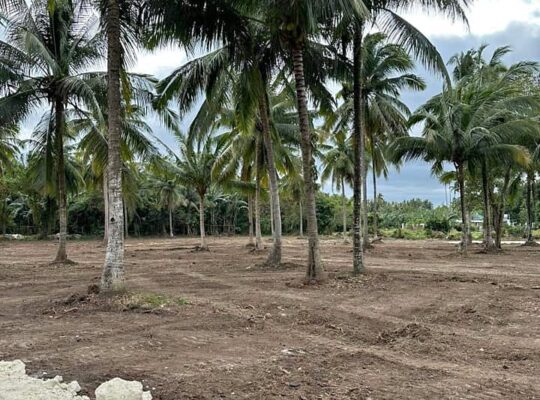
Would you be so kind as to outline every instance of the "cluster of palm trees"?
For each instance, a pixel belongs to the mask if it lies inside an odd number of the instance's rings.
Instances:
[[[432,170],[444,180],[456,181],[460,196],[460,202],[463,230],[462,246],[465,253],[470,240],[470,222],[467,183],[474,185],[478,181],[481,188],[484,219],[484,246],[486,251],[491,252],[500,248],[505,202],[510,192],[512,181],[518,182],[522,174],[526,174],[530,186],[534,180],[536,170],[539,134],[540,88],[536,82],[539,65],[534,62],[520,62],[506,68],[501,59],[511,50],[507,47],[497,48],[490,59],[485,58],[486,45],[477,49],[456,55],[449,61],[453,67],[452,80],[447,83],[442,92],[431,99],[414,113],[409,120],[410,125],[423,124],[422,137],[401,137],[391,144],[391,153],[394,160],[419,158],[432,163]],[[532,241],[532,217],[529,212],[532,208],[528,203],[529,217],[529,227],[528,242]],[[527,202],[531,202],[532,190],[527,191]],[[447,165],[453,167],[454,172],[444,172]],[[491,236],[494,223],[496,237]]]
[[[525,173],[534,182],[538,115],[537,65],[523,62],[506,68],[501,61],[508,49],[498,49],[490,61],[484,61],[483,49],[467,52],[452,59],[453,77],[432,43],[403,17],[404,12],[419,6],[465,22],[466,0],[0,0],[0,21],[6,29],[0,44],[0,176],[19,150],[18,127],[34,112],[44,113],[29,142],[28,165],[47,197],[56,200],[59,224],[59,246],[55,262],[66,263],[67,205],[69,179],[80,179],[102,187],[105,209],[106,254],[102,283],[103,290],[115,290],[123,286],[124,215],[129,206],[131,174],[142,161],[154,171],[164,206],[168,209],[170,236],[173,232],[172,216],[175,205],[183,201],[179,184],[197,193],[201,241],[200,250],[208,250],[205,234],[205,200],[213,184],[246,196],[254,247],[262,247],[260,224],[261,198],[268,188],[273,244],[266,263],[273,268],[282,260],[282,214],[280,197],[285,193],[294,198],[307,225],[308,239],[306,281],[315,282],[325,278],[319,243],[316,200],[321,164],[323,181],[328,179],[345,194],[346,184],[353,188],[353,273],[364,271],[363,250],[369,246],[367,192],[368,171],[371,167],[375,200],[377,176],[386,176],[390,162],[398,166],[404,159],[421,158],[433,162],[433,170],[444,179],[454,179],[460,187],[465,251],[468,243],[467,183],[480,177],[484,193],[487,250],[501,243],[491,238],[491,220],[499,234],[505,198],[517,174]],[[159,82],[151,76],[129,73],[129,66],[139,46],[153,50],[163,45],[181,46],[193,57]],[[424,90],[425,82],[413,73],[415,59],[439,74],[444,82],[444,91],[412,114],[400,98],[401,90]],[[158,117],[164,127],[179,138],[180,155],[176,155],[154,137],[145,119]],[[180,133],[179,122],[193,109],[197,110],[188,132]],[[69,160],[75,154],[84,160],[86,171],[75,171]],[[423,122],[423,137],[408,137],[410,126]],[[106,59],[107,71],[92,71]],[[454,165],[456,173],[443,173],[447,165]],[[377,211],[375,207],[374,231],[377,236]]]

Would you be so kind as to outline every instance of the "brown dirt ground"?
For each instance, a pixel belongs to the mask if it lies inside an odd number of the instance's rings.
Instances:
[[[211,252],[192,252],[196,239],[129,239],[126,244],[126,265],[129,289],[144,293],[156,293],[188,299],[190,303],[153,312],[125,311],[105,306],[100,298],[71,302],[62,301],[74,294],[85,294],[89,285],[98,282],[105,248],[97,241],[69,242],[69,254],[78,264],[74,266],[50,266],[46,263],[54,257],[54,242],[0,242],[0,359],[23,359],[31,375],[59,375],[79,381],[86,393],[91,393],[99,383],[114,376],[145,381],[157,400],[205,399],[540,399],[540,249],[509,246],[499,255],[472,254],[467,258],[459,257],[453,244],[436,241],[415,242],[389,241],[377,245],[367,256],[368,272],[360,278],[349,278],[351,248],[339,240],[322,240],[323,258],[331,279],[324,285],[304,287],[298,284],[303,275],[307,241],[287,237],[284,249],[286,267],[274,272],[258,268],[266,253],[252,253],[245,246],[246,238],[211,239]]]

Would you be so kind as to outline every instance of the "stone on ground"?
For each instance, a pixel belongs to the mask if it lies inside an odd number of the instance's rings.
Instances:
[[[54,379],[44,380],[31,377],[26,374],[25,365],[22,361],[17,360],[10,362],[4,361],[0,361],[0,400],[91,400],[86,396],[81,396],[76,394],[82,389],[76,381],[69,383],[64,383],[62,376],[56,376]],[[96,390],[96,400],[152,400],[151,392],[144,392],[142,384],[136,381],[126,381],[119,378],[115,378],[100,385]]]
[[[100,385],[95,392],[96,396],[96,400],[152,400],[152,395],[148,392],[143,392],[143,386],[141,382],[135,381],[127,381],[119,378],[115,378]]]
[[[85,396],[78,396],[77,394],[81,389],[77,382],[63,383],[62,377],[58,376],[49,380],[43,380],[26,376],[25,365],[20,359],[12,362],[8,362],[0,361],[0,400],[90,400]]]

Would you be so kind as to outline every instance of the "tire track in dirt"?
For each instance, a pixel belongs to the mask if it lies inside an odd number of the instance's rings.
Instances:
[[[346,351],[355,351],[384,359],[390,362],[400,364],[410,368],[424,368],[444,372],[468,380],[473,376],[486,380],[491,380],[503,382],[507,381],[517,385],[530,385],[540,392],[540,383],[536,383],[537,377],[515,374],[511,375],[493,370],[488,371],[478,367],[443,361],[436,361],[414,357],[400,355],[394,351],[371,345],[361,346],[343,343],[343,341],[309,333],[295,328],[281,328],[273,324],[273,328],[281,329],[284,335],[289,335],[293,332],[298,337],[306,339],[314,343]],[[313,303],[314,299],[294,294],[290,294],[277,291],[268,291],[263,289],[256,292],[272,298],[281,297],[296,301]],[[236,306],[232,306],[228,303],[215,300],[208,300],[214,305],[234,315],[244,318],[249,318],[251,313]],[[366,317],[392,323],[404,324],[412,321],[394,317],[375,315],[367,313]],[[211,277],[197,272],[183,271],[186,276],[203,280],[215,281],[215,283],[226,283],[222,279]],[[492,339],[506,340],[515,343],[519,338],[507,336],[498,336],[492,335]],[[460,328],[460,334],[468,337],[473,331]],[[359,316],[363,316],[364,311],[346,309],[347,312],[352,312]],[[449,327],[443,325],[431,324],[438,329]],[[524,344],[530,345],[530,341],[520,341]],[[240,287],[247,285],[233,285]],[[226,281],[229,286],[231,281]],[[484,397],[488,399],[494,397]],[[483,384],[478,383],[479,387]]]
[[[339,304],[340,305],[333,305],[337,310],[357,316],[362,318],[374,320],[396,325],[404,325],[410,323],[417,322],[412,320],[378,313],[352,306]],[[448,332],[449,328],[457,335],[468,337],[474,339],[486,339],[485,333],[470,329],[428,322],[422,322],[422,324],[429,328],[442,333]],[[540,338],[532,339],[506,335],[494,334],[490,334],[488,338],[500,341],[504,343],[511,343],[527,349],[536,350],[540,350]],[[317,306],[328,306],[327,303],[319,302],[314,298],[276,290],[257,289],[257,294],[263,294],[270,298],[280,297],[299,302],[313,304],[315,302]],[[253,289],[252,286],[244,284],[232,284],[233,279],[226,281],[222,279],[212,277],[196,272],[183,270],[182,273],[186,276],[229,286],[230,288],[243,289]]]

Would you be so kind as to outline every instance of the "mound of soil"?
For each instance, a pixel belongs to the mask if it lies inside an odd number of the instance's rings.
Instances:
[[[384,331],[379,334],[379,342],[387,344],[387,343],[391,343],[403,338],[409,339],[413,339],[421,342],[425,341],[431,337],[431,333],[430,329],[426,327],[416,323],[410,323],[403,327],[396,330],[390,331]]]

